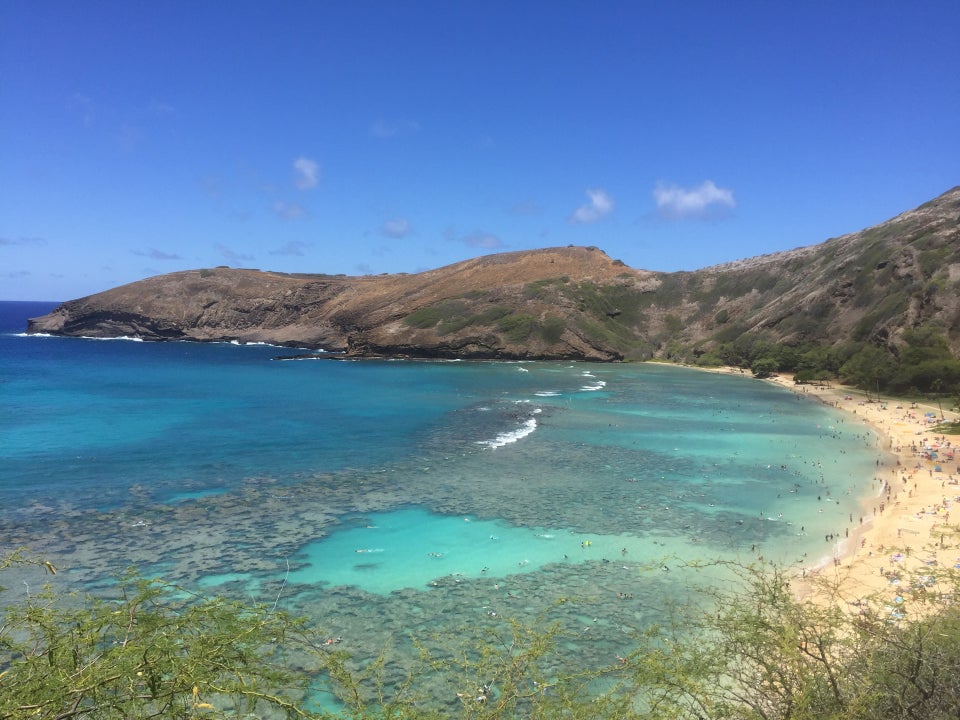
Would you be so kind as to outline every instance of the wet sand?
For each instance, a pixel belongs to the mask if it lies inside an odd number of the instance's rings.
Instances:
[[[796,385],[790,376],[773,376],[769,381],[844,411],[851,418],[875,430],[881,439],[881,449],[892,458],[877,468],[876,496],[864,498],[862,526],[856,518],[850,529],[850,536],[839,543],[833,560],[816,568],[801,568],[798,586],[800,596],[819,603],[839,603],[856,608],[869,596],[895,605],[906,601],[917,587],[911,587],[911,580],[919,576],[935,576],[938,567],[953,567],[960,562],[960,536],[957,532],[957,512],[954,506],[960,499],[960,435],[940,435],[933,430],[937,423],[926,413],[933,413],[936,419],[957,420],[958,414],[935,405],[905,401],[868,399],[863,392],[837,385]],[[936,458],[931,458],[928,448],[936,448]],[[739,375],[740,369],[724,369]]]

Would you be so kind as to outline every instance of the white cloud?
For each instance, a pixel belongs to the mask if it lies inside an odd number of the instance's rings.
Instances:
[[[306,209],[301,205],[296,203],[287,203],[278,199],[273,206],[274,212],[281,218],[285,220],[292,220],[304,217],[307,213]]]
[[[575,209],[568,221],[573,224],[587,224],[595,222],[612,212],[614,208],[614,201],[603,189],[587,189],[586,192],[590,202]]]
[[[403,218],[397,218],[385,221],[381,227],[381,232],[384,236],[395,239],[399,239],[405,237],[410,233],[411,229],[410,225],[407,219]]]
[[[661,216],[668,219],[706,219],[722,217],[736,205],[733,190],[717,187],[713,181],[707,180],[698,186],[685,188],[672,184],[658,183],[653,192],[658,211]]]
[[[319,164],[315,161],[302,156],[293,161],[294,177],[294,183],[297,188],[301,190],[305,190],[313,188],[317,186],[319,182],[320,170]]]

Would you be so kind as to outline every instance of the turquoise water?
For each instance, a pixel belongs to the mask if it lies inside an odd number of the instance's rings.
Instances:
[[[553,563],[576,564],[606,558],[652,561],[663,553],[656,545],[631,534],[601,535],[564,529],[518,527],[494,520],[482,520],[470,517],[436,516],[421,507],[409,507],[388,512],[343,518],[347,526],[323,540],[306,545],[302,551],[306,566],[288,576],[292,583],[355,586],[371,592],[384,594],[403,588],[424,589],[436,586],[448,578],[461,583],[464,579],[507,578],[512,575],[536,572]]]
[[[575,628],[591,622],[591,633],[574,656],[598,664],[628,650],[627,637],[689,591],[688,561],[712,559],[769,560],[810,566],[829,558],[857,523],[881,459],[874,437],[828,408],[756,380],[659,365],[275,360],[297,351],[270,347],[24,337],[25,317],[44,313],[50,306],[0,302],[0,534],[9,546],[28,545],[66,570],[57,579],[96,592],[110,592],[112,577],[130,565],[191,587],[281,605],[315,620],[357,658],[375,657],[386,644],[395,648],[401,665],[415,655],[408,638],[493,624],[506,616],[537,623],[545,617]]]

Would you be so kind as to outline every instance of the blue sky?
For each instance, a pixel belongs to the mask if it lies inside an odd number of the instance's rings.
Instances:
[[[576,244],[596,246],[635,268],[674,271],[808,245],[884,221],[960,183],[960,2],[710,2],[436,1],[95,1],[4,0],[0,5],[0,299],[71,299],[162,272],[220,265],[302,272],[359,274],[421,271],[487,253]]]

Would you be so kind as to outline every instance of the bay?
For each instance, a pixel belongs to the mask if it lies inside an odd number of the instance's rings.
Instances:
[[[758,380],[662,365],[604,365],[550,362],[445,362],[325,359],[276,360],[297,351],[276,347],[24,336],[26,318],[50,310],[52,304],[0,303],[0,528],[8,548],[27,546],[64,568],[57,582],[108,594],[116,576],[130,565],[193,589],[274,603],[309,616],[361,662],[393,644],[401,666],[414,661],[411,638],[494,625],[506,618],[592,628],[575,650],[579,662],[602,663],[630,650],[629,637],[689,594],[692,564],[713,560],[768,561],[811,567],[839,553],[875,486],[877,439],[859,426],[849,428],[839,412]]]

